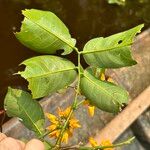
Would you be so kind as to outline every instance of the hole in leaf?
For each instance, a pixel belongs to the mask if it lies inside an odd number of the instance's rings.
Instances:
[[[121,109],[124,110],[122,109],[126,108],[127,104],[126,103],[122,103]]]
[[[118,44],[120,44],[124,41],[120,40],[119,39]]]
[[[24,71],[26,67],[26,65],[22,64],[17,67],[17,71]]]

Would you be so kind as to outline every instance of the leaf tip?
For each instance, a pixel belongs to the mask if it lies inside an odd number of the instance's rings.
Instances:
[[[144,23],[140,24],[139,27],[140,25],[142,29],[144,27]]]
[[[21,11],[24,16],[26,15],[26,11],[27,12],[33,9],[25,9]]]
[[[137,63],[138,62],[134,60],[133,63],[133,65],[136,65]]]
[[[143,27],[144,27],[144,23],[139,25],[138,24],[139,30],[137,33],[140,33]]]

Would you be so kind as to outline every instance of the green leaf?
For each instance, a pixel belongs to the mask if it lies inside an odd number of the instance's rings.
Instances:
[[[45,119],[44,114],[42,108],[39,103],[35,100],[32,100],[31,95],[28,93],[24,91],[18,89],[14,89],[9,87],[4,102],[4,107],[8,116],[11,117],[16,117],[20,118],[20,121],[29,129],[33,131],[38,135],[42,135],[44,131],[43,125],[44,127]]]
[[[112,4],[125,5],[126,0],[108,0],[108,3],[111,4]]]
[[[126,31],[104,38],[102,37],[93,39],[88,42],[87,43],[84,48],[82,53],[87,64],[97,67],[104,68],[117,68],[134,65],[136,64],[136,61],[133,60],[131,55],[130,48],[131,50],[131,45],[136,34],[140,32],[141,28],[144,26],[143,24]]]
[[[18,32],[15,34],[17,38],[21,43],[35,51],[42,53],[52,54],[56,52],[57,50],[62,49],[64,50],[63,56],[64,55],[71,53],[75,45],[76,41],[75,39],[71,38],[70,34],[67,28],[64,24],[56,15],[51,12],[47,11],[43,11],[34,9],[27,9],[23,11],[22,12],[25,18],[24,19],[22,23],[21,30],[22,31]]]
[[[115,113],[119,111],[122,105],[128,102],[128,94],[125,90],[120,87],[119,87],[112,83],[104,81],[98,80],[94,75],[91,68],[88,68],[88,69],[84,71],[84,74],[82,78],[81,77],[81,82],[80,87],[82,92],[91,103],[102,110],[113,113]]]
[[[74,64],[68,60],[60,57],[54,56],[50,56],[47,55],[43,56],[39,56],[28,59],[21,63],[22,64],[26,65],[25,71],[21,72],[18,72],[18,75],[19,74],[29,82],[29,89],[31,90],[33,98],[38,98],[46,96],[50,94],[51,93],[56,92],[56,91],[65,87],[72,83],[75,79],[77,74],[75,69],[76,69]]]

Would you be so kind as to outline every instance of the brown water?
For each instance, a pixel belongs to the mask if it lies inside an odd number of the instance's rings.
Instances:
[[[17,76],[12,76],[18,69],[17,65],[23,61],[23,60],[39,54],[36,53],[30,50],[19,43],[13,34],[14,31],[19,29],[20,23],[22,19],[21,10],[27,8],[34,8],[38,9],[49,10],[53,12],[60,17],[63,21],[68,27],[73,37],[77,39],[78,43],[77,44],[80,49],[85,45],[83,44],[92,38],[100,36],[106,36],[128,29],[137,25],[141,23],[145,23],[145,29],[150,26],[150,0],[143,0],[143,2],[138,2],[139,0],[128,0],[128,1],[125,7],[114,5],[110,5],[104,0],[0,0],[0,51],[1,49],[0,58],[0,109],[2,108],[4,96],[6,92],[9,85],[16,87],[22,88],[26,88],[26,82]],[[76,63],[76,58],[74,54],[67,57],[71,58]]]

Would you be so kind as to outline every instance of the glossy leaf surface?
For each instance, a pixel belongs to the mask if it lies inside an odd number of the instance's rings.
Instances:
[[[112,83],[104,81],[98,80],[94,75],[91,68],[88,68],[88,69],[84,71],[84,75],[81,79],[81,86],[80,84],[81,90],[82,92],[91,103],[92,104],[104,111],[111,112],[111,113],[115,113],[119,111],[122,104],[127,103],[128,101],[128,94],[125,90],[120,87],[119,87]]]
[[[33,9],[27,9],[23,11],[22,12],[25,18],[24,19],[22,23],[21,30],[22,31],[18,32],[15,34],[17,38],[21,43],[35,51],[42,53],[52,54],[56,52],[57,50],[62,49],[64,50],[64,55],[71,53],[75,45],[76,41],[75,39],[71,38],[71,36],[67,28],[61,20],[54,14],[52,12],[39,10]]]
[[[142,27],[143,27],[143,24],[138,26],[124,32],[119,33],[105,38],[102,37],[93,39],[88,42],[87,43],[84,48],[82,52],[85,60],[89,65],[102,68],[117,68],[134,65],[136,64],[136,61],[132,59],[131,52],[130,53],[131,47],[131,45],[136,34],[140,32]]]
[[[13,89],[9,87],[5,98],[4,105],[6,112],[9,117],[18,117],[21,122],[29,129],[33,131],[38,135],[42,135],[44,131],[44,127],[45,119],[44,114],[42,108],[39,103],[35,100],[32,99],[30,94],[24,91],[17,89]]]
[[[51,93],[55,92],[60,89],[61,89],[70,84],[75,80],[76,76],[77,72],[76,74],[75,66],[73,63],[66,59],[60,57],[54,56],[47,55],[43,56],[39,56],[28,59],[21,63],[22,64],[26,65],[26,67],[24,71],[17,73],[19,74],[29,82],[29,86],[28,86],[32,93],[33,98],[38,98],[46,96],[50,94]]]

